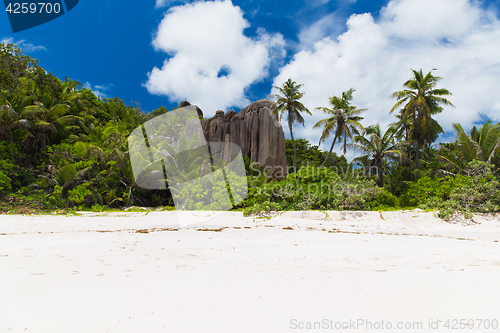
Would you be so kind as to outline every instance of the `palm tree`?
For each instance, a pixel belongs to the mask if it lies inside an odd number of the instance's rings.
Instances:
[[[6,91],[0,91],[0,139],[5,139],[10,138],[10,142],[13,143],[13,137],[12,133],[15,128],[29,129],[29,123],[26,119],[22,119],[19,112],[26,106],[30,104],[32,100],[32,96],[23,96],[20,94],[13,94]]]
[[[469,135],[466,134],[462,126],[458,123],[453,123],[453,127],[457,133],[457,137],[455,145],[457,151],[456,153],[451,149],[443,145],[441,145],[438,156],[439,160],[445,163],[451,169],[458,172],[464,169],[468,162],[475,160],[485,161],[486,162],[491,163],[500,147],[500,124],[495,125],[491,124],[491,120],[489,120],[479,129],[474,126]]]
[[[320,145],[324,141],[334,133],[335,133],[331,147],[326,157],[321,166],[322,168],[328,159],[337,141],[340,142],[343,138],[343,149],[344,155],[346,154],[347,142],[347,137],[352,138],[352,134],[359,134],[359,130],[363,130],[363,126],[358,122],[365,118],[358,116],[367,109],[358,109],[357,107],[350,105],[353,98],[352,95],[355,90],[351,87],[347,92],[343,92],[341,98],[334,96],[329,98],[329,101],[332,108],[321,107],[315,108],[332,116],[322,120],[313,126],[313,128],[323,127],[323,132],[319,142]]]
[[[494,157],[500,146],[500,124],[495,125],[491,124],[491,120],[489,120],[479,129],[474,126],[470,132],[470,136],[472,140],[478,143],[480,149],[477,152],[477,159],[491,163]]]
[[[33,137],[28,144],[29,149],[34,149],[35,155],[43,151],[50,143],[51,136],[58,131],[57,127],[63,130],[76,129],[80,128],[76,126],[69,126],[69,124],[78,121],[83,121],[83,119],[77,116],[67,114],[69,106],[65,104],[57,104],[50,95],[44,94],[41,102],[37,102],[33,105],[28,106],[23,109],[22,116],[29,120],[31,129],[33,133]]]
[[[286,114],[293,146],[294,152],[294,172],[297,173],[296,162],[296,152],[295,141],[293,135],[292,127],[294,122],[304,125],[304,119],[300,113],[301,112],[305,112],[310,115],[313,114],[299,101],[305,94],[299,91],[303,84],[298,84],[290,79],[288,79],[281,87],[277,86],[273,87],[278,90],[278,94],[272,95],[278,99],[273,105],[275,107],[272,113],[279,114],[279,119],[281,120],[284,114]]]
[[[362,156],[357,157],[352,161],[362,161],[366,159],[370,160],[370,168],[375,168],[377,173],[377,185],[382,188],[384,184],[384,171],[386,168],[386,160],[392,160],[401,159],[403,154],[402,148],[404,143],[396,143],[395,137],[398,131],[397,127],[393,126],[389,127],[383,135],[381,132],[379,124],[367,127],[363,135],[356,135],[353,139],[353,143],[347,145],[348,147],[356,151],[367,154]]]
[[[404,153],[405,161],[407,161],[410,172],[410,175],[413,175],[412,168],[412,150],[411,148],[415,143],[411,135],[413,134],[412,127],[413,123],[411,117],[405,117],[405,109],[401,109],[399,113],[395,116],[398,120],[394,123],[392,123],[388,126],[393,126],[397,128],[397,131],[395,135],[395,140],[402,141],[406,143],[404,149],[403,147]]]
[[[395,92],[390,96],[398,100],[389,112],[391,113],[399,107],[403,106],[401,113],[402,117],[401,121],[405,121],[408,117],[411,121],[410,137],[413,137],[416,142],[416,163],[418,169],[419,161],[419,151],[421,146],[425,143],[431,143],[435,141],[440,133],[444,133],[442,129],[436,121],[431,116],[443,111],[441,105],[446,105],[453,106],[452,102],[441,96],[446,96],[451,95],[451,92],[443,88],[436,88],[436,84],[441,78],[432,75],[431,71],[424,76],[421,69],[418,71],[412,69],[413,77],[403,84],[404,90]]]

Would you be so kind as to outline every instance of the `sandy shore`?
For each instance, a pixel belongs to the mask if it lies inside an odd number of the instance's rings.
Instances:
[[[450,224],[435,217],[434,213],[408,212],[288,212],[265,219],[243,217],[242,213],[168,212],[93,214],[86,213],[81,216],[20,216],[0,215],[0,332],[215,332],[378,331],[382,330],[426,332],[449,331],[445,326],[464,319],[475,327],[466,331],[500,331],[485,328],[486,321],[500,323],[500,218],[492,216],[476,216],[474,225]],[[179,222],[187,227],[178,228]]]

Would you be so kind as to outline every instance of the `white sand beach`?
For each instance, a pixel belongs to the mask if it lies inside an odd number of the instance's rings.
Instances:
[[[244,217],[241,212],[207,213],[203,212],[85,213],[80,216],[28,216],[0,215],[0,332],[215,332],[378,331],[425,332],[450,331],[454,320],[475,324],[474,329],[467,326],[466,331],[494,331],[493,326],[500,321],[500,218],[496,216],[476,216],[474,224],[448,223],[436,218],[433,212],[407,211],[400,212],[286,212],[267,219]],[[189,225],[184,228],[173,228],[175,218]]]

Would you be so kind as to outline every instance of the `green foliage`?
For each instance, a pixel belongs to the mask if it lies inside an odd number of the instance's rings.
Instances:
[[[94,201],[92,194],[93,194],[92,190],[90,188],[91,183],[86,183],[82,184],[73,189],[69,191],[68,202],[69,202],[69,206],[79,206],[85,204],[85,206],[89,207]]]
[[[5,192],[9,192],[11,189],[11,179],[0,170],[0,193]]]
[[[56,185],[53,190],[52,193],[47,196],[46,201],[50,208],[54,207],[61,208],[62,208],[67,206],[64,199],[62,197],[62,193],[63,189],[60,185]]]
[[[191,183],[191,187],[182,187],[174,194],[185,199],[187,209],[220,209],[228,191],[236,202],[248,180],[249,193],[240,206],[246,215],[283,210],[329,209],[340,210],[386,210],[408,207],[440,210],[440,217],[451,219],[459,212],[468,218],[472,212],[500,212],[500,185],[495,173],[499,164],[500,131],[498,125],[487,123],[480,128],[474,128],[468,136],[457,123],[457,142],[441,145],[439,152],[427,143],[435,141],[441,128],[431,117],[441,111],[441,106],[452,104],[442,97],[450,94],[446,89],[433,89],[439,78],[413,70],[414,77],[405,84],[406,90],[394,94],[398,101],[393,109],[404,106],[399,115],[399,122],[384,133],[378,126],[369,126],[364,134],[355,139],[351,147],[363,150],[367,155],[348,165],[346,158],[333,153],[329,155],[304,139],[286,140],[286,156],[289,167],[295,163],[294,150],[299,171],[280,181],[265,173],[265,169],[245,159],[247,180],[231,174],[227,175],[232,187],[223,182],[212,185],[201,178]],[[128,137],[131,131],[148,120],[168,112],[163,106],[148,115],[133,105],[126,105],[120,98],[102,99],[76,81],[66,78],[63,82],[40,67],[37,60],[23,54],[16,45],[0,44],[0,171],[0,209],[11,211],[17,205],[39,209],[90,209],[94,211],[138,205],[147,206],[165,206],[174,204],[170,190],[144,190],[136,184],[128,154]],[[333,144],[340,141],[345,148],[348,137],[357,134],[360,110],[350,105],[354,89],[331,101],[330,117],[317,124],[323,129],[322,141],[333,136]],[[287,117],[291,135],[293,123],[304,123],[303,114],[309,112],[301,102],[300,85],[289,79],[278,91],[274,112]],[[194,179],[203,174],[199,157],[190,155],[182,162],[184,172],[177,178]],[[171,123],[165,125],[172,136],[180,135],[176,118],[170,117]],[[425,162],[416,167],[409,162],[418,156]],[[426,101],[416,99],[415,93],[420,89]],[[416,182],[411,175],[425,175]],[[375,187],[376,178],[385,188]],[[374,166],[378,168],[378,175],[369,169]],[[319,168],[324,161],[325,168]]]
[[[4,187],[4,192],[15,192],[23,186],[27,186],[33,183],[34,178],[30,171],[20,165],[20,160],[23,156],[20,145],[13,143],[9,143],[5,141],[0,141],[0,172],[2,172],[4,176],[4,184],[1,186]],[[8,185],[5,177],[9,178]]]
[[[324,167],[330,168],[334,168],[338,170],[348,170],[348,164],[345,156],[339,156],[334,152],[331,153],[327,161],[326,159],[328,152],[319,149],[319,146],[315,145],[311,145],[309,141],[305,139],[299,138],[295,140],[297,159],[297,168],[300,168],[308,166],[313,166],[318,167],[326,160]],[[286,153],[287,163],[289,166],[293,165],[293,147],[291,139],[286,139]]]
[[[385,190],[380,190],[380,191],[376,197],[368,202],[369,206],[370,206],[371,210],[377,211],[386,210],[392,210],[400,208],[400,199],[391,193]]]
[[[401,161],[403,153],[402,148],[403,144],[400,142],[396,144],[395,136],[397,133],[397,127],[391,126],[383,135],[382,133],[379,124],[370,126],[365,129],[363,135],[358,135],[353,138],[353,143],[348,146],[355,151],[361,152],[367,154],[358,157],[353,160],[353,162],[362,162],[361,166],[366,169],[372,169],[369,171],[371,175],[376,174],[377,178],[377,184],[380,188],[384,186],[384,175],[388,170],[389,162],[393,161],[394,162]]]
[[[438,123],[432,116],[442,112],[442,106],[453,106],[453,104],[443,96],[450,96],[451,92],[443,88],[436,88],[437,83],[441,78],[432,75],[432,70],[424,75],[422,69],[418,71],[412,69],[413,76],[403,84],[404,90],[395,92],[390,96],[397,99],[397,101],[390,111],[390,114],[400,107],[400,121],[399,126],[407,126],[408,132],[408,137],[412,143],[416,143],[415,147],[416,165],[419,166],[419,155],[421,146],[426,143],[432,143],[436,141],[439,134],[444,132]]]
[[[333,96],[329,98],[329,103],[332,107],[331,109],[324,107],[318,107],[316,109],[326,113],[329,117],[320,121],[313,126],[313,128],[324,128],[320,139],[320,143],[326,140],[333,134],[334,138],[329,152],[330,154],[336,142],[342,143],[344,155],[346,154],[347,144],[347,139],[352,138],[354,134],[358,134],[363,128],[360,122],[364,118],[359,115],[367,109],[359,109],[351,104],[355,89],[352,88],[347,91],[342,93],[342,97]]]
[[[465,185],[470,183],[466,177],[459,175],[456,177],[449,176],[442,178],[421,177],[418,181],[411,183],[409,187],[404,192],[401,198],[403,206],[411,207],[432,208],[439,208],[437,207],[428,207],[432,203],[444,201],[449,199],[450,195],[454,189],[460,186]]]
[[[277,100],[274,104],[275,107],[272,112],[279,115],[280,121],[284,115],[286,115],[290,133],[294,153],[293,166],[293,172],[298,171],[297,164],[295,142],[292,129],[294,123],[298,123],[304,125],[304,119],[301,114],[301,112],[312,115],[308,108],[302,104],[299,100],[303,97],[304,93],[299,91],[303,84],[298,84],[289,78],[282,86],[273,86],[279,92],[273,96],[277,98]]]
[[[491,124],[491,121],[488,121],[480,128],[473,127],[469,135],[466,134],[462,126],[458,123],[454,123],[453,126],[457,134],[456,142],[452,144],[441,144],[438,156],[438,160],[445,165],[445,168],[453,172],[462,172],[470,161],[476,160],[483,161],[490,163],[497,163],[497,168],[499,160],[497,153],[500,147],[500,126]]]
[[[75,144],[73,148],[74,154],[78,157],[82,159],[85,158],[87,152],[87,148],[84,142],[78,141],[80,142],[75,143]]]
[[[478,212],[485,213],[496,212],[500,210],[500,183],[498,178],[492,173],[493,165],[483,161],[472,160],[467,166],[465,173],[469,179],[468,183],[454,190],[450,195],[451,202],[456,204],[459,210],[465,212]]]
[[[393,167],[388,169],[385,179],[386,183],[385,188],[391,193],[398,197],[402,194],[409,185],[411,180],[411,175],[410,168],[407,166],[402,164],[398,164]]]
[[[416,182],[412,183],[402,196],[403,203],[408,206],[416,206],[423,209],[440,209],[439,216],[445,219],[450,219],[460,212],[465,218],[470,218],[472,213],[477,212],[484,213],[488,213],[500,211],[500,183],[497,177],[492,173],[493,165],[483,161],[474,160],[468,164],[464,171],[465,175],[458,175],[454,177],[448,176],[444,178],[433,178],[425,177],[420,179]]]
[[[285,210],[368,210],[375,204],[374,200],[382,195],[391,196],[382,190],[375,187],[371,181],[357,178],[346,180],[328,168],[308,167],[303,167],[295,174],[289,174],[285,180],[271,182],[260,186],[259,179],[249,178],[249,194],[244,203],[247,212],[272,210],[277,208]],[[381,199],[383,203],[389,199]]]
[[[252,206],[245,208],[243,214],[245,216],[267,214],[271,212],[279,211],[283,209],[281,205],[279,203],[267,201],[260,204],[256,204]]]
[[[36,73],[39,74],[38,60],[32,58],[23,54],[21,49],[16,45],[9,43],[0,43],[0,90],[15,90],[20,83],[20,79],[27,76],[32,76]]]

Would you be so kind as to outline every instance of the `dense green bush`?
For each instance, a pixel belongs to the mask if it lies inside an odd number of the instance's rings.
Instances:
[[[313,145],[307,140],[302,138],[296,138],[295,142],[297,158],[297,167],[299,170],[303,167],[310,166],[319,166],[326,160],[327,152],[319,149],[319,146]],[[324,165],[325,167],[336,168],[340,171],[344,171],[348,169],[348,164],[345,156],[339,156],[333,151]],[[286,157],[288,166],[293,166],[293,147],[291,139],[286,139]]]
[[[399,197],[406,189],[409,185],[411,181],[411,172],[409,167],[405,165],[399,164],[394,166],[394,168],[386,170],[388,171],[384,178],[386,183],[385,188],[394,195]]]
[[[377,195],[373,199],[368,202],[368,204],[372,210],[394,210],[400,208],[400,199],[391,193],[385,190],[380,189]]]
[[[53,192],[46,197],[46,204],[51,208],[60,208],[67,207],[67,205],[65,201],[62,197],[62,193],[63,189],[60,185],[56,185],[53,190]]]
[[[474,160],[468,164],[463,173],[455,176],[449,176],[442,178],[434,178],[424,177],[415,182],[411,183],[401,197],[403,205],[413,207],[418,207],[424,209],[435,209],[440,210],[439,215],[441,218],[450,219],[460,212],[465,218],[470,218],[474,212],[487,213],[500,211],[500,184],[497,177],[493,173],[494,166],[486,162]]]
[[[486,162],[474,160],[469,163],[464,171],[468,181],[461,186],[454,189],[451,193],[448,200],[441,205],[440,217],[446,219],[450,219],[459,212],[466,218],[472,217],[472,213],[478,212],[483,213],[500,212],[500,182],[493,172],[494,166]]]
[[[249,178],[249,194],[244,203],[247,213],[255,213],[260,211],[279,210],[368,210],[373,206],[380,207],[391,203],[397,205],[397,198],[386,191],[374,186],[373,181],[361,178],[345,180],[329,168],[303,167],[295,174],[289,174],[285,180],[272,182],[261,185],[259,179]]]
[[[448,200],[452,191],[458,187],[464,186],[470,184],[470,179],[462,175],[458,175],[455,177],[449,176],[442,178],[421,177],[418,181],[412,182],[409,186],[403,193],[401,197],[401,202],[403,206],[408,207],[431,208],[439,208],[437,204],[442,202]]]
[[[11,179],[7,176],[0,170],[0,193],[5,192],[9,192],[11,189]]]
[[[93,193],[89,186],[92,185],[88,182],[80,185],[69,191],[68,201],[70,206],[77,206],[84,205],[89,208],[95,202],[93,198]]]

